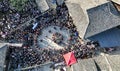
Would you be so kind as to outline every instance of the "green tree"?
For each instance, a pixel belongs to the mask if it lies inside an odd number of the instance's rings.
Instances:
[[[0,2],[2,1],[4,0],[0,0]]]
[[[10,0],[10,2],[11,6],[15,8],[17,11],[21,11],[25,6],[25,5],[28,0]]]

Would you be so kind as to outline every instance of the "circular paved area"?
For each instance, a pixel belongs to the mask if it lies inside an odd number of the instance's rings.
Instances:
[[[70,34],[68,29],[61,27],[63,28],[61,28],[57,26],[50,26],[46,28],[45,27],[42,31],[42,34],[38,36],[37,42],[38,46],[42,48],[46,47],[56,49],[60,49],[66,47],[68,45],[68,41],[70,37]]]

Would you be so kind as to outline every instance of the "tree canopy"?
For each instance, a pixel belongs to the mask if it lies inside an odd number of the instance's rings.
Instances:
[[[10,4],[18,11],[21,11],[24,7],[25,5],[28,0],[10,0]]]

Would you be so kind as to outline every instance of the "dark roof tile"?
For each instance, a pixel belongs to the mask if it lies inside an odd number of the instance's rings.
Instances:
[[[89,18],[90,22],[85,35],[85,38],[87,38],[102,32],[115,27],[119,25],[120,25],[120,15],[119,17],[120,14],[119,13],[111,2],[110,2],[103,4],[94,8],[92,8],[88,10],[87,11]]]

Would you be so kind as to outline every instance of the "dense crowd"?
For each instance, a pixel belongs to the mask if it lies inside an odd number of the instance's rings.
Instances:
[[[72,37],[78,35],[77,34],[77,32],[75,26],[73,24],[72,18],[69,16],[67,8],[66,9],[65,5],[62,6],[58,6],[56,10],[56,12],[53,10],[49,11],[42,15],[38,17],[37,17],[35,21],[31,21],[33,24],[37,22],[38,24],[38,26],[34,29],[32,29],[32,26],[34,25],[31,25],[27,27],[24,29],[19,29],[14,32],[10,33],[12,34],[7,36],[9,37],[5,38],[10,41],[8,42],[15,42],[13,41],[17,42],[15,41],[24,42],[27,44],[25,45],[29,45],[29,41],[31,45],[32,40],[34,39],[35,44],[38,44],[36,43],[37,41],[37,37],[41,34],[41,30],[49,26],[57,26],[62,27],[59,29],[63,29],[64,27],[68,29],[70,32],[71,34],[72,32],[70,40],[74,40],[76,38],[74,37],[74,38]],[[35,35],[34,37],[30,34],[34,34]]]
[[[67,53],[71,51],[73,51],[75,55],[76,58],[80,58],[80,59],[92,57],[92,55],[94,55],[95,46],[96,46],[95,44],[90,42],[86,44],[82,45],[79,40],[80,39],[78,35],[78,33],[75,26],[74,25],[72,19],[69,15],[67,8],[65,5],[64,3],[62,6],[57,6],[56,10],[52,10],[37,18],[36,19],[35,21],[32,21],[33,25],[31,25],[27,27],[24,29],[19,29],[14,32],[10,33],[12,34],[7,37],[9,38],[5,38],[11,42],[22,42],[24,44],[23,46],[19,48],[20,47],[11,47],[9,48],[10,54],[10,58],[9,56],[10,62],[9,61],[11,70],[12,68],[14,69],[22,67],[27,67],[35,65],[44,64],[46,62],[52,62],[56,63],[58,62],[62,62],[64,61],[63,54]],[[62,27],[59,29],[63,29],[63,27],[67,28],[69,30],[70,36],[68,44],[70,45],[65,46],[64,49],[59,49],[59,50],[47,48],[44,48],[44,49],[37,45],[37,38],[41,33],[42,35],[41,30],[50,26],[57,26]],[[17,20],[22,16],[17,13],[15,13]],[[34,23],[38,23],[37,27],[33,29],[31,28],[33,27]],[[15,20],[14,21],[15,23]]]
[[[24,8],[22,13],[16,12],[15,10],[11,10],[11,9],[9,6],[7,10],[11,12],[7,14],[0,20],[0,28],[2,25],[2,28],[0,30],[0,35],[10,42],[20,42],[24,44],[23,46],[19,48],[20,47],[9,47],[10,55],[9,54],[10,62],[9,61],[11,70],[12,69],[16,69],[22,67],[22,68],[31,66],[35,65],[39,65],[49,61],[54,62],[62,62],[64,61],[63,54],[73,51],[75,55],[76,58],[82,59],[92,57],[95,53],[95,44],[90,42],[86,44],[81,44],[79,40],[81,38],[79,38],[77,30],[74,24],[73,25],[73,21],[68,12],[68,10],[65,4],[61,5],[62,6],[57,6],[56,10],[51,10],[38,17],[37,17],[35,21],[32,21],[33,25],[27,26],[27,27],[23,29],[19,29],[15,31],[8,35],[6,34],[12,29],[10,28],[15,28],[19,25],[30,19],[32,17],[34,17],[40,14],[40,13],[37,8],[35,3],[31,1],[33,1],[34,0],[29,0],[28,5],[27,3],[25,8]],[[59,29],[67,28],[65,29],[69,30],[70,36],[69,40],[68,45],[64,47],[64,49],[55,50],[55,49],[44,48],[44,49],[39,46],[38,47],[37,40],[38,36],[42,34],[41,31],[43,29],[50,26],[57,26],[62,27]],[[2,11],[2,9],[8,5],[4,6],[1,4],[5,2],[0,2],[0,11]],[[34,24],[34,23],[38,23],[37,27],[33,29],[32,28]],[[59,34],[56,38],[57,40],[57,37],[59,37],[61,40],[60,36],[61,37]],[[8,1],[6,0],[5,0],[6,2]],[[4,36],[7,35],[7,37]],[[54,29],[56,29],[55,27]]]
[[[9,32],[10,31],[14,29],[20,25],[24,23],[32,18],[34,18],[34,17],[39,15],[40,14],[41,14],[37,7],[36,2],[35,4],[35,0],[28,0],[28,1],[25,5],[25,6],[20,12],[16,10],[10,5],[9,0],[4,0],[0,2],[0,12],[2,16],[0,19],[0,26],[1,30],[0,28],[0,34],[2,38],[6,38],[5,37]]]
[[[85,58],[89,58],[93,56],[95,52],[94,53],[95,47],[91,42],[91,44],[83,45],[76,45],[70,48],[68,47],[69,48],[59,49],[61,50],[47,49],[48,48],[44,49],[41,48],[38,50],[31,48],[26,48],[22,47],[24,48],[14,47],[10,47],[10,52],[11,52],[10,56],[11,62],[10,60],[11,68],[15,68],[15,69],[19,67],[17,66],[23,67],[27,67],[35,65],[39,65],[44,63],[46,62],[50,62],[50,61],[55,63],[62,62],[64,61],[63,54],[67,53],[71,51],[73,51],[75,55],[76,58],[84,59]]]
[[[67,8],[64,3],[62,6],[58,6],[56,9],[56,14],[52,11],[53,12],[49,12],[44,15],[46,16],[42,16],[41,19],[38,20],[40,20],[39,25],[34,31],[35,31],[34,43],[36,47],[40,47],[38,46],[37,45],[37,37],[42,33],[40,31],[45,28],[49,26],[58,26],[60,27],[60,30],[64,29],[65,27],[68,31],[69,29],[70,36],[68,44],[73,44],[79,42],[78,39],[79,41],[78,33],[75,26],[74,25],[72,19],[69,15]],[[62,40],[62,34],[61,36],[57,36],[59,39],[61,37]],[[56,29],[55,27],[53,28]]]

